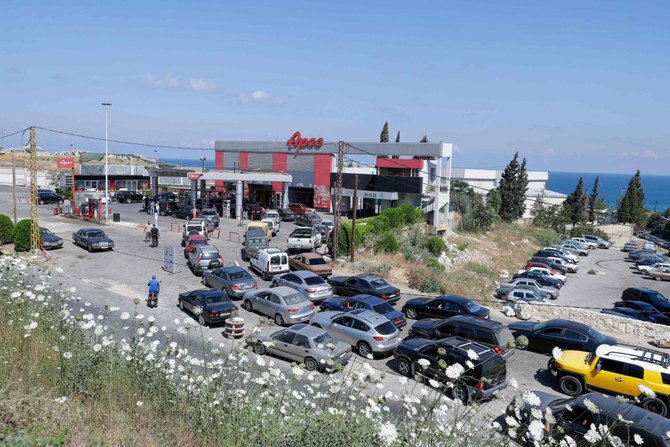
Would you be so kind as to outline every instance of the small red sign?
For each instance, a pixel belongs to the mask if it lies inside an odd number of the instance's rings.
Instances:
[[[204,174],[201,172],[192,172],[187,174],[187,178],[190,180],[197,180]]]
[[[301,148],[320,148],[324,142],[324,138],[302,138],[301,131],[296,131],[287,142],[288,149],[294,149],[297,154]]]
[[[74,168],[74,162],[75,162],[73,157],[60,157],[58,158],[57,159],[57,165],[58,169],[70,169]]]

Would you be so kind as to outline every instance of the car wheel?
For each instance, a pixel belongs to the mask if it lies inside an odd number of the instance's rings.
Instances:
[[[275,288],[273,287],[278,287],[278,285],[276,281],[274,280],[273,279],[271,286],[271,287]]]
[[[400,373],[401,374],[405,376],[410,377],[413,375],[412,370],[412,365],[409,359],[408,359],[404,357],[400,357],[397,361],[397,368]]]
[[[45,201],[44,203],[44,200],[40,200],[37,202],[41,205],[44,205]]]
[[[662,400],[657,397],[647,397],[642,400],[642,407],[649,411],[657,414],[661,416],[666,416],[668,409],[666,403]]]
[[[454,398],[460,401],[464,404],[467,404],[471,399],[470,391],[466,385],[462,383],[457,383],[452,390],[452,394]]]
[[[280,315],[282,314],[276,314],[274,318],[275,323],[279,326],[283,326],[285,323],[283,317]]]
[[[258,355],[264,355],[266,352],[266,347],[260,342],[255,342],[253,346],[253,351]]]
[[[365,342],[362,341],[358,343],[356,347],[359,354],[363,357],[367,358],[369,356],[367,355],[372,355],[372,350],[369,344]]]
[[[270,277],[267,273],[263,272],[262,275],[261,274],[263,280],[268,281],[269,281]]]
[[[412,308],[408,308],[406,311],[406,316],[411,319],[417,319],[417,314],[416,310]]]
[[[198,321],[201,326],[207,326],[207,322],[206,321],[202,315],[201,314],[198,318]]]
[[[130,204],[131,203],[131,199],[129,198],[127,198],[126,201],[127,204]]]
[[[87,246],[87,249],[90,254],[91,252],[92,254],[93,249],[92,251],[92,247],[89,243]]]
[[[203,274],[201,282],[204,286],[209,287],[209,286],[208,282],[207,277],[206,278]]]
[[[576,396],[580,395],[583,391],[583,387],[581,382],[578,378],[571,375],[564,375],[559,380],[559,387],[562,392],[567,395],[572,396]]]
[[[656,279],[654,280],[661,281],[662,278],[659,276],[657,276],[653,278]]]
[[[185,309],[184,305],[182,300],[179,300],[178,302],[178,306],[180,310],[184,311]]]
[[[253,306],[250,300],[247,300],[244,302],[244,306],[247,311],[251,312],[253,310]]]
[[[314,371],[317,369],[318,365],[317,361],[314,358],[310,357],[306,357],[304,360],[305,369],[309,371]]]

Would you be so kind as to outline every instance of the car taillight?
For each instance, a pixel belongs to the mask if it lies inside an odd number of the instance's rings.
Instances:
[[[503,350],[500,346],[495,346],[493,349],[493,350],[496,354],[500,354],[504,351]]]
[[[202,257],[200,254],[197,259],[197,262],[200,263],[202,259]]]
[[[313,303],[310,303],[309,307],[310,309],[314,309],[314,307],[315,307]]]
[[[381,341],[385,340],[385,337],[381,336],[373,336],[373,339],[376,341]]]
[[[217,312],[211,312],[209,313],[210,317],[218,317],[219,315],[219,313]]]
[[[236,285],[232,285],[231,288],[233,290],[240,290],[238,286]]]
[[[288,312],[291,313],[295,313],[299,311],[299,309],[288,309]]]
[[[305,291],[311,293],[316,292],[316,289],[312,288],[307,288],[309,289],[305,289]]]
[[[384,294],[383,296],[382,294],[382,298],[386,300],[387,298],[388,300],[389,296],[388,294]]]
[[[477,389],[480,390],[480,391],[484,389],[484,383],[480,381],[477,385]]]

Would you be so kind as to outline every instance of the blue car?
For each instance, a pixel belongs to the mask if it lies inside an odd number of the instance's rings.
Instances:
[[[364,294],[360,294],[350,297],[333,297],[325,299],[320,306],[321,311],[350,311],[356,309],[362,309],[371,310],[383,316],[393,323],[398,328],[405,326],[407,323],[405,316],[402,312],[395,309],[387,302],[383,299],[370,295]]]

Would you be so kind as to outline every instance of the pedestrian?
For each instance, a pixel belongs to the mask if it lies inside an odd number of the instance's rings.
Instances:
[[[145,195],[143,195],[144,210],[147,214],[150,212],[149,209],[149,198]]]
[[[148,221],[147,224],[144,229],[145,237],[145,243],[148,242],[151,236],[151,233],[152,225],[150,221]]]
[[[154,209],[154,214],[153,212],[154,218],[154,226],[158,227],[158,219],[159,213],[157,209]]]
[[[154,225],[152,227],[150,231],[152,242],[152,247],[157,247],[158,245],[159,232],[158,228]]]

